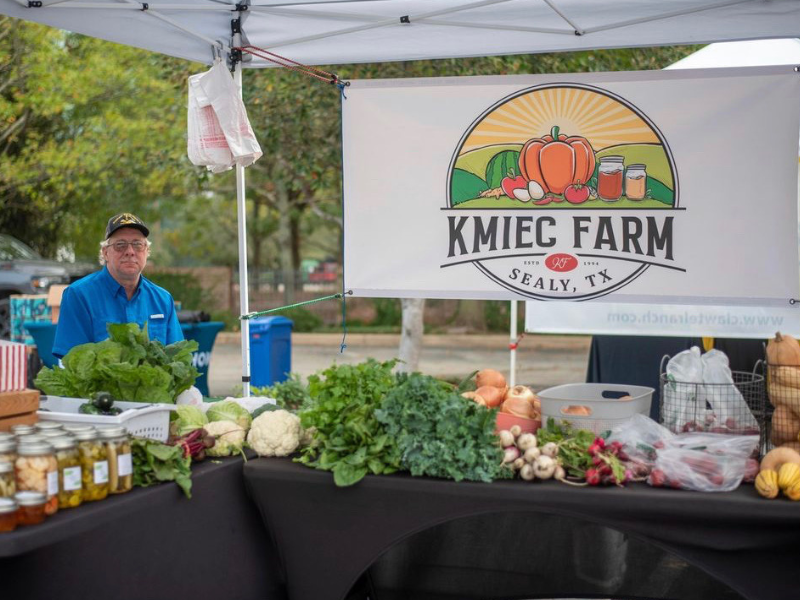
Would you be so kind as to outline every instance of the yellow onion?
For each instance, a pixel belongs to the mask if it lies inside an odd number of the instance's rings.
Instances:
[[[497,407],[502,403],[505,391],[496,387],[487,385],[480,387],[476,390],[475,394],[483,400],[488,407]]]
[[[472,400],[477,403],[483,406],[486,406],[486,401],[475,392],[465,392],[460,395],[467,399]]]
[[[498,371],[491,369],[483,369],[476,374],[476,387],[480,389],[481,388],[487,386],[503,389],[507,388],[506,378]]]
[[[505,400],[502,405],[501,412],[507,413],[516,416],[526,418],[531,418],[533,413],[533,408],[530,402],[523,398],[516,396],[507,395]]]

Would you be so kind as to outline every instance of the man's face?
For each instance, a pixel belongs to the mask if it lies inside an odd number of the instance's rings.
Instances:
[[[146,238],[139,230],[125,227],[118,230],[108,239],[109,244],[103,248],[103,253],[109,273],[120,283],[133,283],[137,281],[147,262],[147,251]],[[141,244],[141,249],[136,250],[131,242],[137,242]],[[125,245],[124,249],[118,248]]]

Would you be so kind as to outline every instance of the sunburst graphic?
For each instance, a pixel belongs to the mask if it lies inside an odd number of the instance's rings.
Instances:
[[[660,144],[660,140],[649,124],[628,107],[617,100],[593,90],[565,87],[556,87],[534,90],[506,102],[486,116],[473,130],[460,149],[462,154],[481,147],[503,144],[524,144],[527,140],[549,134],[553,126],[558,126],[561,133],[571,136],[580,136],[588,139],[595,151],[622,144]]]

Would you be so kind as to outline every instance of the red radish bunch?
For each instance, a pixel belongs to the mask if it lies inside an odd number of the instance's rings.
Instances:
[[[585,471],[586,482],[591,486],[606,485],[615,485],[622,486],[633,477],[633,473],[620,462],[626,457],[621,443],[617,441],[607,444],[603,438],[597,437],[587,450],[593,465]]]

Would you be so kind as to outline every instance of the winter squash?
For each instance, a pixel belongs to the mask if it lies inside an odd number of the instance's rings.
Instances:
[[[770,340],[767,345],[766,351],[768,364],[773,365],[796,366],[800,366],[800,344],[791,336],[777,332],[774,339]]]
[[[559,126],[554,126],[549,135],[529,140],[522,148],[519,158],[519,172],[528,181],[536,181],[546,193],[563,194],[568,186],[576,184],[586,184],[593,175],[596,162],[594,150],[586,138],[578,136],[568,136],[559,133]]]
[[[774,445],[779,446],[785,443],[790,442],[797,441],[800,430],[800,418],[790,408],[785,405],[778,405],[773,414],[772,419],[771,438]]]

